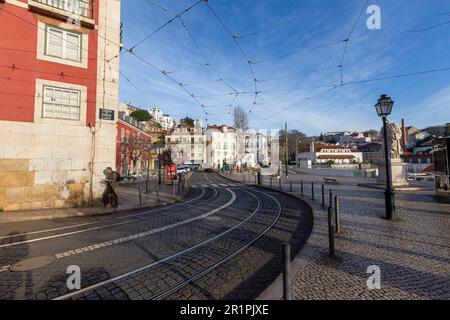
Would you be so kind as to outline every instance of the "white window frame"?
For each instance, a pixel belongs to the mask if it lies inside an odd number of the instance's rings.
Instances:
[[[45,47],[44,54],[47,56],[60,59],[81,63],[82,61],[82,52],[83,48],[82,41],[82,34],[77,32],[71,31],[51,25],[47,24],[46,26]],[[61,56],[53,55],[49,53],[49,42],[50,38],[49,36],[52,31],[53,30],[62,34],[61,39]],[[73,36],[78,38],[78,55],[77,59],[72,59],[67,56],[67,47],[69,43],[74,44],[68,40],[68,35]]]
[[[71,120],[76,121],[80,121],[81,113],[81,90],[70,89],[56,86],[48,85],[43,85],[42,114],[42,118],[50,119]],[[47,90],[52,90],[54,94],[51,101],[46,101],[47,95]],[[63,104],[63,97],[68,94],[69,96],[68,104]],[[58,91],[62,94],[59,103],[57,100],[56,94]],[[67,117],[63,116],[63,109],[67,109],[69,116]],[[51,109],[50,108],[50,104],[52,109],[52,116],[47,116],[48,112],[47,108]],[[56,110],[59,110],[60,116],[55,116]],[[72,99],[73,95],[76,95],[76,99]],[[73,109],[77,110],[77,112],[73,112]],[[77,116],[70,116],[74,114]]]
[[[42,60],[87,69],[88,67],[88,56],[89,38],[88,34],[84,32],[84,29],[74,29],[72,25],[67,25],[67,29],[64,24],[60,24],[57,26],[38,19],[38,25],[37,48],[36,59]],[[62,46],[62,52],[61,56],[48,54],[48,48],[49,28],[63,32]],[[67,34],[76,35],[79,39],[80,46],[79,49],[79,56],[77,60],[70,59],[66,59],[66,54],[64,50],[66,50],[67,41],[63,39],[67,39]]]
[[[37,123],[60,124],[77,126],[80,125],[86,125],[87,109],[87,87],[85,86],[63,82],[54,81],[43,79],[36,79],[36,92],[34,108],[34,122]],[[44,93],[44,87],[56,87],[64,90],[75,91],[80,92],[79,99],[79,118],[75,119],[57,118],[43,117],[44,113],[44,104],[45,100]]]

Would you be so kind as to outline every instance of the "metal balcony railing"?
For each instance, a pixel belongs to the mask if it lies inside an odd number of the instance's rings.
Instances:
[[[33,0],[35,1],[48,6],[62,10],[66,11],[70,14],[81,16],[86,18],[93,19],[94,0]]]

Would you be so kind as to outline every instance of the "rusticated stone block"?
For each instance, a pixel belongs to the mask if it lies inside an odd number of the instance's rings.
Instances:
[[[29,169],[29,160],[27,159],[0,159],[0,172],[7,172],[24,171],[28,171]]]
[[[30,186],[34,185],[34,172],[24,171],[0,171],[0,188],[17,187]]]
[[[7,188],[5,191],[5,201],[8,203],[20,203],[24,201],[26,201],[25,194],[24,189],[25,191],[25,187],[19,187],[15,188]]]
[[[39,210],[44,208],[44,202],[42,201],[35,201],[33,202],[32,203],[32,210]]]
[[[5,207],[4,211],[21,211],[22,209],[22,204],[18,203],[15,203],[11,204],[6,204]]]

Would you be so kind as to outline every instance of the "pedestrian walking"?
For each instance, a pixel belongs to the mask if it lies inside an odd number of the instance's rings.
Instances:
[[[102,198],[104,206],[110,208],[115,207],[113,208],[118,207],[118,194],[119,188],[118,186],[119,174],[116,172],[110,167],[107,167],[103,172],[105,176],[105,180],[104,181],[106,185],[106,189],[103,193]]]

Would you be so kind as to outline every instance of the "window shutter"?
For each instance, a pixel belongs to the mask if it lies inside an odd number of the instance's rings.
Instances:
[[[43,93],[43,118],[54,118],[61,119],[80,120],[80,109],[81,105],[80,96],[80,91],[58,88],[54,87],[44,86]]]
[[[44,99],[43,117],[46,118],[52,118],[53,116],[53,88],[45,87],[44,88]]]
[[[62,59],[63,53],[62,55],[63,45],[63,32],[54,28],[49,27],[47,30],[47,54],[51,56],[61,57]]]
[[[65,58],[69,60],[78,61],[80,61],[80,51],[81,47],[80,42],[80,35],[76,34],[67,33],[67,37],[65,54]]]

